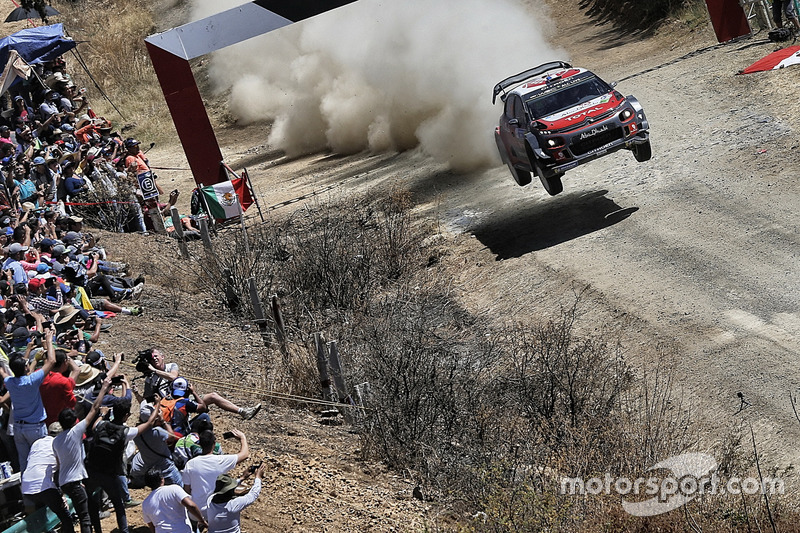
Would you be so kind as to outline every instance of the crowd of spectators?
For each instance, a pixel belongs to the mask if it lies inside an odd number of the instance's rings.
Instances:
[[[239,532],[239,513],[259,496],[263,467],[250,469],[256,478],[248,494],[236,497],[238,482],[226,474],[250,455],[247,439],[239,430],[226,436],[240,442],[237,454],[223,454],[208,410],[212,407],[249,419],[255,417],[262,405],[242,408],[216,392],[199,395],[173,362],[168,363],[159,349],[149,348],[137,353],[135,372],[123,373],[123,354],[108,358],[95,345],[111,328],[111,318],[118,315],[140,316],[144,311],[138,303],[144,289],[144,276],[130,277],[128,264],[110,260],[97,238],[84,228],[84,220],[69,208],[90,192],[100,189],[114,193],[123,183],[134,184],[137,174],[149,172],[149,163],[134,139],[123,140],[105,119],[95,117],[82,91],[76,91],[61,59],[44,65],[41,77],[47,86],[32,92],[30,84],[16,88],[12,105],[0,118],[0,246],[4,255],[0,277],[0,375],[0,461],[10,462],[14,472],[21,472],[21,490],[27,514],[50,508],[61,521],[61,531],[74,532],[76,520],[82,533],[101,532],[104,508],[113,509],[119,532],[128,533],[127,509],[140,504],[145,522],[153,531],[191,532],[199,526],[222,532]],[[131,498],[128,488],[152,488],[144,503]],[[140,231],[145,230],[141,209],[133,218]],[[144,380],[142,393],[133,385],[140,378]],[[132,411],[138,421],[128,425]],[[174,190],[169,205],[178,197]]]
[[[0,114],[0,204],[19,210],[26,204],[39,208],[49,208],[61,216],[68,216],[76,211],[75,205],[99,205],[104,201],[112,202],[116,215],[109,222],[109,230],[146,232],[149,224],[145,215],[150,206],[160,207],[157,195],[144,199],[138,180],[143,177],[153,184],[158,195],[164,194],[139,141],[131,137],[123,138],[106,118],[97,116],[90,104],[85,89],[78,89],[67,71],[64,58],[34,66],[38,74],[24,83],[17,83],[0,99],[5,108]]]

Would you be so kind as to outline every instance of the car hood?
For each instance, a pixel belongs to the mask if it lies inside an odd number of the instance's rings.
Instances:
[[[567,109],[539,119],[542,122],[547,125],[547,129],[559,129],[575,125],[584,121],[585,119],[602,115],[619,106],[624,99],[618,99],[613,93],[609,93]]]

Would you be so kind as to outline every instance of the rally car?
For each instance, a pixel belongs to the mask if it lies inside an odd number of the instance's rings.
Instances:
[[[495,131],[495,140],[502,160],[508,167],[515,181],[521,186],[530,184],[532,172],[536,174],[549,195],[555,195],[563,191],[561,179],[565,172],[581,164],[624,148],[632,151],[637,161],[642,162],[651,159],[649,126],[642,107],[634,96],[624,97],[610,85],[588,70],[574,67],[567,63],[559,61],[544,64],[501,81],[493,89],[493,105],[499,94],[504,104],[504,112]]]

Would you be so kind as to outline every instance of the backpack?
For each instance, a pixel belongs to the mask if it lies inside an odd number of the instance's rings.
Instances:
[[[125,474],[122,462],[123,454],[126,443],[125,435],[128,428],[106,421],[101,421],[95,428],[93,437],[87,451],[86,464],[87,469],[102,471],[118,475]]]
[[[181,402],[185,398],[171,398],[162,400],[160,407],[162,420],[166,423],[170,424],[175,432],[181,436],[188,431],[188,418],[185,406],[185,402]]]
[[[792,33],[790,29],[785,27],[777,28],[769,31],[768,36],[769,40],[773,42],[780,42],[787,41],[792,37]]]

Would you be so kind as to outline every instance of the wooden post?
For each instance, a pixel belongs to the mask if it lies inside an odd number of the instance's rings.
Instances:
[[[205,218],[199,218],[199,223],[201,236],[204,246],[210,251],[212,251],[212,244],[209,231],[208,220]]]
[[[350,400],[340,361],[337,341],[331,341],[327,344],[329,357],[329,365],[335,387],[338,394],[338,400],[343,403],[352,404]],[[352,410],[348,407],[343,407],[338,410],[343,414],[346,422],[353,423]]]
[[[249,292],[255,318],[255,321],[259,328],[263,336],[266,334],[267,324],[262,305],[256,287],[255,280],[252,276],[248,281]]]
[[[322,395],[324,400],[331,401],[338,401],[334,392],[331,386],[331,382],[328,367],[328,359],[327,348],[323,334],[318,332],[314,334],[316,348],[317,362],[318,370],[320,374],[320,382],[322,389]]]
[[[159,234],[166,234],[166,230],[164,224],[163,218],[159,209],[148,209],[148,215],[150,216],[153,228],[154,231]]]
[[[284,363],[288,365],[288,352],[284,322],[277,294],[271,296],[271,306],[273,318],[275,323],[276,337],[279,344],[279,347],[284,356]]]
[[[222,270],[225,281],[225,294],[227,306],[233,311],[238,310],[240,302],[235,290],[234,283],[234,279],[230,269],[227,268]]]
[[[173,206],[171,209],[171,215],[173,226],[179,245],[181,256],[185,259],[189,259],[189,254],[186,242],[184,236],[182,224],[181,224],[179,212],[177,207]]]

